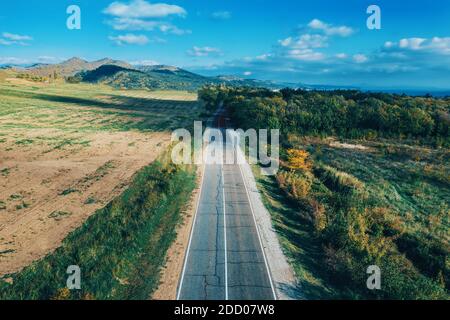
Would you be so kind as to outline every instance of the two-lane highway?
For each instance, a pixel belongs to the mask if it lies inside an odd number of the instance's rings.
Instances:
[[[199,200],[186,255],[185,262],[178,289],[177,299],[184,300],[272,300],[276,297],[268,266],[257,227],[255,217],[241,169],[239,164],[205,164]],[[229,151],[233,152],[234,145],[214,141],[224,147],[224,152]]]

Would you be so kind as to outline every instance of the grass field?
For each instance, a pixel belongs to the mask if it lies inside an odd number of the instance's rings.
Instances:
[[[313,299],[342,298],[439,298],[448,297],[449,273],[450,234],[449,229],[450,178],[449,153],[448,149],[437,149],[404,145],[394,140],[372,141],[341,141],[304,137],[291,137],[292,147],[309,151],[310,160],[314,165],[313,171],[316,178],[299,203],[283,192],[274,177],[258,177],[258,184],[262,192],[265,203],[273,217],[274,225],[278,232],[284,249],[291,261],[306,297]],[[369,292],[365,287],[365,275],[364,264],[371,261],[384,266],[384,285],[386,289],[377,293]],[[340,235],[342,226],[333,225],[336,214],[352,215],[354,210],[363,210],[364,214],[350,218],[350,228]],[[372,258],[365,257],[359,249],[349,250],[355,243],[372,252]],[[351,196],[346,189],[349,183],[357,187],[362,196]],[[327,241],[338,244],[344,241],[343,251],[331,251]],[[301,188],[306,181],[299,177],[297,188]],[[300,189],[294,190],[299,198]],[[325,211],[324,220],[320,218]],[[356,255],[351,258],[350,252]]]
[[[154,168],[152,175],[144,169],[166,151],[170,143],[171,130],[182,127],[189,129],[193,124],[193,119],[201,119],[204,111],[195,94],[178,91],[123,91],[100,85],[31,82],[15,78],[9,73],[2,72],[0,80],[0,209],[0,276],[15,273],[59,247],[67,236],[82,226],[97,211],[105,207],[114,199],[119,199],[136,181],[135,173],[144,170],[140,175],[151,181],[155,172],[165,173],[167,163]],[[186,179],[185,184],[179,182],[180,196],[188,197],[190,180]],[[165,221],[153,221],[152,228],[164,228]],[[144,232],[142,237],[149,236],[147,226],[141,226],[138,232]],[[174,215],[181,207],[183,203],[174,201]],[[176,214],[169,223],[178,222]],[[184,169],[176,168],[176,172],[188,172]],[[92,239],[91,246],[100,244]],[[155,261],[155,271],[160,260]],[[158,254],[166,254],[163,249]],[[169,177],[167,183],[172,183]],[[108,296],[103,292],[102,297]]]

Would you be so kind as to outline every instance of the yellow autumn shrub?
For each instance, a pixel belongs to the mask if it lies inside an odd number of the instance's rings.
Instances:
[[[312,162],[310,159],[310,155],[307,151],[298,149],[289,149],[288,151],[287,149],[288,156],[288,160],[287,167],[292,170],[300,170],[309,172],[311,170],[312,166]]]

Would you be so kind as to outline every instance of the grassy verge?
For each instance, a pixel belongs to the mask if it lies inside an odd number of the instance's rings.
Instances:
[[[310,287],[303,270],[310,268],[305,262],[308,258],[316,262],[315,274],[336,289],[338,297],[350,299],[448,299],[449,270],[448,265],[449,250],[448,241],[448,188],[444,179],[446,170],[445,158],[438,155],[444,151],[430,150],[433,156],[425,157],[421,151],[421,159],[409,160],[402,157],[396,159],[391,152],[387,155],[379,150],[378,145],[365,146],[348,144],[334,145],[313,140],[304,139],[303,143],[293,143],[297,148],[309,150],[294,153],[292,149],[271,187],[273,193],[284,201],[278,210],[282,224],[279,232],[285,239],[300,281]],[[369,265],[377,265],[381,268],[382,285],[380,290],[368,290],[366,286],[367,275],[366,270]],[[315,245],[316,250],[311,250],[311,240]],[[427,170],[420,170],[425,165]],[[304,248],[309,250],[306,254]]]
[[[164,262],[166,252],[176,236],[175,228],[181,217],[180,212],[188,201],[195,184],[195,167],[174,166],[169,160],[169,154],[166,154],[150,165],[142,169],[136,174],[130,187],[120,196],[112,201],[104,208],[99,210],[86,221],[82,227],[72,232],[64,241],[61,247],[43,259],[35,262],[17,274],[6,276],[0,283],[0,299],[147,299],[156,288],[159,280],[159,272]],[[81,269],[81,290],[66,290],[67,268],[71,265],[78,265]]]
[[[321,246],[320,240],[315,234],[314,229],[304,215],[287,196],[285,193],[281,192],[275,178],[271,176],[262,176],[258,167],[254,165],[253,170],[256,180],[258,188],[261,193],[263,202],[271,215],[273,224],[284,253],[288,259],[300,284],[302,296],[306,299],[310,300],[331,299],[340,299],[339,292],[328,283],[326,270],[321,262],[324,257]]]

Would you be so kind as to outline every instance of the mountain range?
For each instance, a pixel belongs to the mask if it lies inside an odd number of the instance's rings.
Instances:
[[[213,77],[200,75],[174,66],[162,65],[133,65],[128,62],[106,58],[91,62],[75,57],[60,63],[54,64],[12,65],[8,64],[0,65],[0,77],[4,77],[1,70],[11,69],[19,73],[25,73],[36,77],[65,79],[73,82],[104,83],[118,88],[133,89],[163,89],[195,91],[207,84],[224,84],[230,86],[262,87],[274,90],[285,88],[312,90],[322,90],[326,91],[339,89],[346,90],[356,90],[414,95],[419,96],[429,94],[436,96],[449,96],[448,90],[433,88],[364,88],[352,86],[319,85],[299,83],[278,82],[265,80],[246,79],[230,75],[221,75]]]
[[[36,64],[28,66],[8,66],[20,73],[26,73],[35,76],[55,79],[58,78],[63,78],[71,82],[103,83],[119,88],[132,89],[148,89],[197,90],[203,86],[209,84],[225,84],[231,86],[241,86],[264,87],[274,89],[280,89],[286,86],[274,82],[251,79],[244,79],[232,76],[225,76],[209,77],[200,75],[174,66],[162,65],[132,65],[124,61],[116,60],[107,58],[90,62],[79,58],[74,57],[66,61],[56,64]]]

